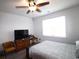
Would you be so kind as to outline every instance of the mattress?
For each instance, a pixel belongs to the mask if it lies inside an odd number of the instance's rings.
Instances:
[[[30,48],[30,57],[32,57],[32,59],[75,59],[75,45],[73,45],[61,43],[49,41],[45,41],[40,43],[36,45],[35,45]]]

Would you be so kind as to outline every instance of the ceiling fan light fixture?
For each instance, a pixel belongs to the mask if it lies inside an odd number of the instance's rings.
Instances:
[[[37,6],[30,6],[29,9],[31,11],[35,11],[37,8]]]
[[[29,3],[31,7],[32,6],[34,5],[34,1],[32,1]]]

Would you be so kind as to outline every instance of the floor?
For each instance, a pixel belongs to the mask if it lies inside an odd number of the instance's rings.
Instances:
[[[26,59],[26,52],[25,54],[26,50],[22,50],[22,51],[15,53],[10,54],[6,56],[6,59]],[[0,59],[5,59],[5,57],[0,57]]]

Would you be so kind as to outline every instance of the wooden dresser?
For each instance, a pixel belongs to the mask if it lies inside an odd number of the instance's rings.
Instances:
[[[10,41],[8,42],[3,43],[3,49],[5,53],[5,56],[9,53],[15,53],[20,51],[26,49],[26,58],[29,59],[30,59],[29,56],[29,49],[32,45],[36,43],[38,39],[34,36],[30,36],[32,37],[27,37],[29,38],[15,40],[15,42]],[[5,58],[6,58],[7,57],[5,57]]]

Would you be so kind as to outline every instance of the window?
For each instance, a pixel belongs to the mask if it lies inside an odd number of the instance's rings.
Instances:
[[[42,21],[43,29],[43,35],[45,36],[49,36],[62,37],[66,37],[66,29],[65,16],[60,16],[62,17],[57,17],[52,19],[44,20]]]

